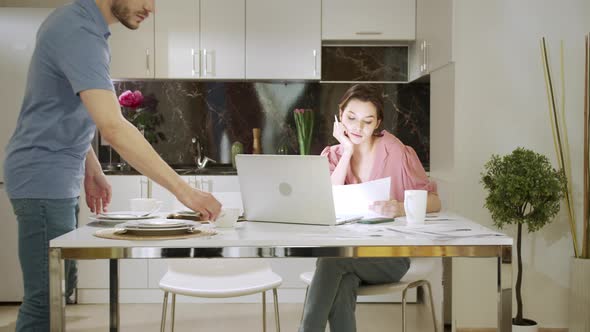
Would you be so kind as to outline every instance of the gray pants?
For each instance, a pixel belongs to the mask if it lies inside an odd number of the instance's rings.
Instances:
[[[410,263],[409,258],[319,258],[317,262],[317,267],[311,285],[309,286],[307,299],[305,304],[302,323],[298,332],[324,332],[329,319],[331,332],[356,332],[355,310],[357,294],[357,290],[360,285],[398,282],[409,269]]]

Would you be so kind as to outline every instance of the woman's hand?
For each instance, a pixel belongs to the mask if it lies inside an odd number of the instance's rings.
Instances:
[[[92,175],[85,174],[84,183],[85,195],[87,204],[93,214],[94,213],[99,214],[107,211],[108,206],[111,202],[112,190],[110,185],[107,180],[105,175],[101,172],[100,174]]]
[[[333,136],[338,140],[345,152],[353,153],[352,152],[353,148],[353,144],[350,140],[346,133],[346,127],[342,123],[337,121],[336,117],[335,120],[333,130]]]
[[[388,201],[376,201],[369,205],[369,209],[383,216],[392,218],[397,217],[404,216],[405,212],[403,203],[395,200],[390,200]]]

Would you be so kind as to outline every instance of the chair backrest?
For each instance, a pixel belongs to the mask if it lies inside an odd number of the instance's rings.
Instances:
[[[440,258],[435,258],[418,257],[410,259],[410,267],[406,274],[402,277],[401,281],[406,282],[410,282],[418,280],[425,279],[434,270],[436,263],[440,261]]]
[[[210,277],[229,276],[241,275],[245,274],[258,273],[271,270],[270,264],[266,260],[256,259],[230,259],[225,258],[221,259],[176,259],[168,260],[168,271],[181,274],[197,275]]]

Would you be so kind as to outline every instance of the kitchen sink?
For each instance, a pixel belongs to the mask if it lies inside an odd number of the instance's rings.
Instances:
[[[191,167],[173,167],[176,172],[180,175],[236,175],[237,173],[236,169],[230,164],[208,164],[205,168]]]

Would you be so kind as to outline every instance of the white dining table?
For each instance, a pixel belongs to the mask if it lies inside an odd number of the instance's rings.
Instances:
[[[447,212],[429,218],[423,226],[406,225],[404,218],[389,223],[373,224],[353,224],[333,226],[255,222],[250,221],[238,223],[237,227],[228,229],[217,229],[215,235],[185,239],[152,241],[138,240],[115,240],[96,237],[93,233],[105,228],[97,223],[89,224],[51,240],[49,254],[50,282],[50,305],[51,331],[65,331],[65,300],[62,289],[63,275],[63,260],[68,259],[84,260],[109,259],[110,290],[109,294],[110,312],[109,331],[119,331],[119,259],[231,258],[270,258],[317,257],[440,257],[444,260],[450,260],[454,257],[497,258],[497,274],[496,283],[498,311],[498,330],[504,332],[511,331],[512,301],[512,238],[451,212]]]

